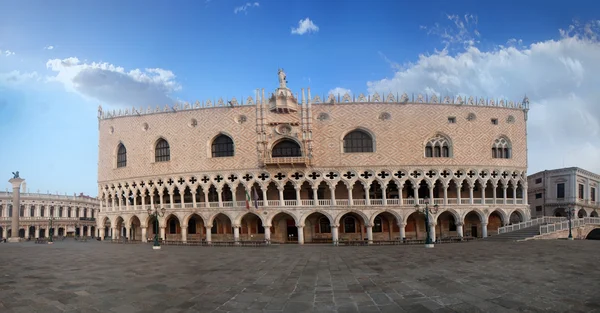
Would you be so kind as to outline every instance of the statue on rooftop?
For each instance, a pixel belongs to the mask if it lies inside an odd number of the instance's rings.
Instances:
[[[12,173],[14,177],[13,176],[14,179],[19,178],[20,178],[19,175],[19,171],[15,171],[17,172],[12,172]]]
[[[283,69],[281,67],[278,71],[278,76],[279,80],[280,88],[287,88],[286,85],[287,81],[286,80],[286,75]]]

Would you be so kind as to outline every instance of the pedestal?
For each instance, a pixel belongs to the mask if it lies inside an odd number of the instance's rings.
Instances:
[[[153,250],[160,250],[161,248],[161,246],[153,246]]]
[[[425,248],[434,248],[434,244],[425,244]]]
[[[20,189],[21,185],[24,181],[24,179],[16,177],[9,180],[13,188],[12,212],[11,227],[11,238],[8,239],[7,242],[14,243],[20,242],[19,232],[20,228],[19,227],[20,205]]]
[[[567,238],[567,240],[574,240],[574,238],[572,236],[571,238]]]

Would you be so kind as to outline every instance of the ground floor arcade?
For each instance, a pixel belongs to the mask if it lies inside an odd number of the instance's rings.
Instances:
[[[389,241],[407,239],[425,239],[428,226],[432,231],[432,237],[440,239],[462,237],[472,237],[479,238],[497,234],[499,227],[528,220],[527,209],[509,209],[497,208],[493,210],[473,208],[468,209],[450,209],[431,212],[428,224],[425,214],[414,209],[358,210],[291,210],[270,212],[266,210],[233,210],[220,212],[191,210],[167,212],[157,220],[145,213],[110,215],[100,216],[97,235],[105,239],[124,239],[138,241],[149,241],[157,234],[162,240],[175,241],[259,241],[308,243],[333,242],[344,240]]]
[[[46,238],[52,236],[64,237],[85,236],[92,237],[96,232],[95,222],[90,222],[86,225],[76,224],[58,224],[54,223],[51,228],[48,222],[41,224],[21,224],[19,228],[19,238],[29,239]],[[0,224],[0,238],[10,238],[12,235],[12,229],[10,224]]]

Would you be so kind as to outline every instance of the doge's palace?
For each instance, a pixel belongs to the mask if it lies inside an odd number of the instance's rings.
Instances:
[[[478,97],[403,94],[313,95],[310,88],[295,94],[287,85],[285,71],[278,71],[279,86],[271,94],[259,89],[253,97],[199,101],[162,107],[132,108],[109,112],[99,109],[99,188],[100,210],[97,221],[98,235],[105,238],[146,241],[157,232],[162,239],[187,242],[239,241],[268,239],[273,242],[337,242],[346,240],[383,241],[425,238],[426,222],[435,230],[435,238],[482,237],[495,234],[500,226],[530,219],[527,197],[527,136],[526,127],[529,104],[527,97],[520,102]],[[437,207],[428,221],[414,207],[424,207]],[[156,222],[148,214],[148,209],[166,211]]]

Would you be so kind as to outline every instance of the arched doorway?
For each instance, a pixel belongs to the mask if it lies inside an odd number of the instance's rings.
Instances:
[[[425,216],[418,212],[413,212],[408,216],[407,221],[405,228],[405,233],[406,239],[413,240],[422,239],[426,239],[426,231]]]
[[[182,240],[181,235],[181,226],[178,218],[174,215],[171,215],[167,217],[166,222],[166,227],[165,232],[166,240],[173,241],[180,241]]]
[[[201,241],[205,238],[203,235],[205,233],[204,228],[204,223],[202,218],[198,214],[194,213],[190,217],[187,223],[187,238],[186,238],[188,242]]]
[[[271,242],[288,243],[298,243],[298,229],[294,219],[291,215],[284,212],[280,212],[273,217],[271,224]],[[306,235],[306,226],[305,225],[303,234]],[[306,241],[306,236],[304,237]]]
[[[240,240],[245,241],[250,241],[263,240],[265,239],[264,234],[265,233],[262,221],[259,216],[253,213],[249,212],[242,217],[240,224],[241,228],[240,229]]]
[[[502,225],[506,223],[503,219],[502,215],[499,211],[495,210],[489,215],[488,219],[487,228],[487,232],[488,236],[490,235],[494,235],[498,234],[498,232],[499,228],[503,226]],[[480,236],[482,235],[484,234],[480,234]]]
[[[373,235],[373,240],[387,241],[388,240],[395,240],[399,238],[399,232],[400,232],[397,219],[394,215],[388,212],[382,212],[375,217],[373,221],[372,231]]]
[[[345,214],[340,218],[339,223],[339,240],[355,241],[358,240],[366,240],[367,238],[365,223],[364,219],[358,214],[353,212],[350,212]]]
[[[304,222],[305,227],[304,228],[305,242],[318,243],[332,243],[331,223],[328,217],[323,214],[318,212],[314,212],[307,216]]]
[[[131,217],[130,222],[130,228],[129,233],[127,237],[130,240],[136,241],[140,241],[142,240],[141,235],[141,222],[138,217],[134,215],[134,216]]]
[[[211,241],[234,241],[232,225],[230,218],[226,214],[220,213],[214,217],[212,224],[211,233]]]
[[[510,216],[509,219],[509,223],[512,224],[517,224],[525,221],[525,219],[523,215],[520,211],[513,211]]]
[[[474,211],[470,211],[465,217],[464,222],[464,236],[467,237],[481,238],[482,236],[481,219],[479,214]]]
[[[439,239],[450,238],[460,236],[457,232],[457,226],[458,222],[455,217],[452,213],[448,211],[444,211],[439,215],[437,219],[436,230],[436,240]]]

